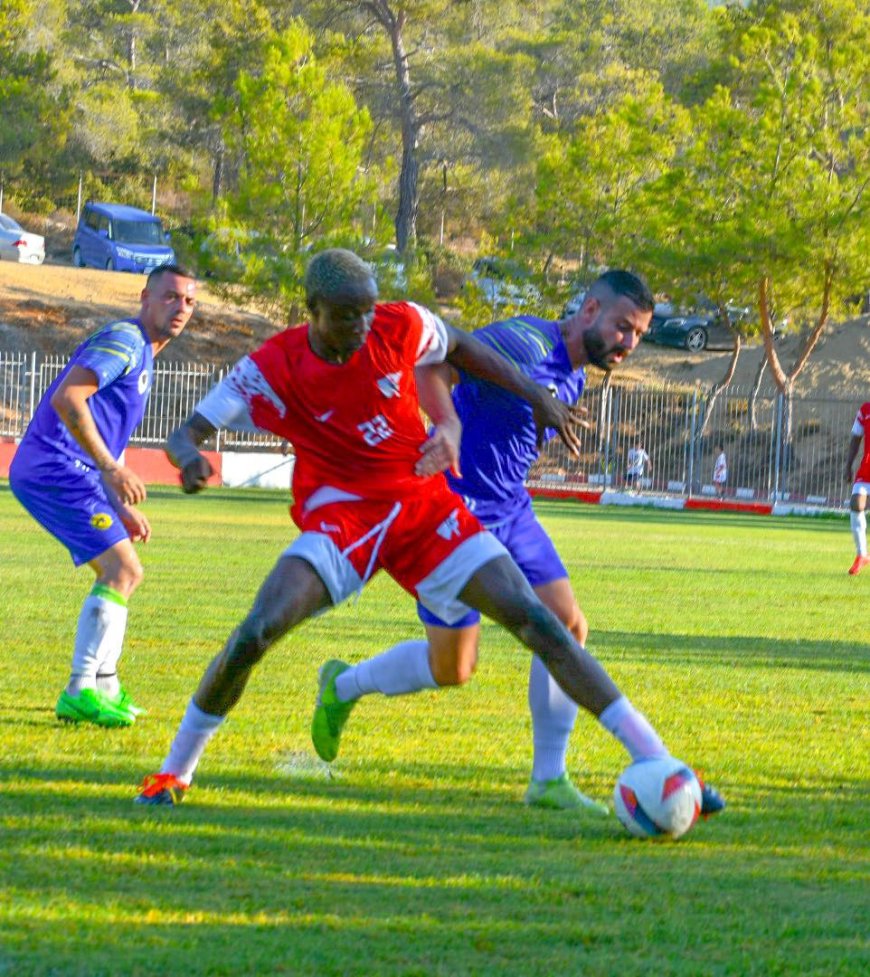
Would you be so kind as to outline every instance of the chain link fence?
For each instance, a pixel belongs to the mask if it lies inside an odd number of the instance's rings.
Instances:
[[[530,484],[543,487],[571,489],[627,488],[634,492],[688,497],[717,494],[712,475],[716,457],[724,450],[729,468],[724,497],[737,500],[791,500],[826,507],[844,507],[850,490],[844,476],[846,446],[858,405],[858,400],[794,396],[790,405],[781,394],[759,393],[731,387],[714,396],[696,388],[590,384],[583,398],[592,428],[580,431],[580,457],[572,457],[557,438],[549,442],[530,475]],[[141,446],[160,446],[229,367],[206,364],[168,362],[155,364],[152,390],[146,416],[130,443]],[[63,357],[0,352],[0,436],[16,438],[22,436],[37,403],[67,362]],[[211,447],[217,450],[282,448],[283,442],[270,436],[220,431]],[[628,452],[639,443],[651,458],[643,477],[627,483]]]

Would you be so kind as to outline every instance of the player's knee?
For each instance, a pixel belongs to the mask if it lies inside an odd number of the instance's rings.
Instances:
[[[245,670],[253,667],[261,660],[272,643],[274,639],[270,637],[264,620],[256,617],[249,617],[239,626],[231,638],[226,650],[225,659],[226,667],[230,670]]]
[[[99,581],[118,593],[127,600],[144,580],[144,570],[138,559],[131,559],[123,562],[98,576]]]

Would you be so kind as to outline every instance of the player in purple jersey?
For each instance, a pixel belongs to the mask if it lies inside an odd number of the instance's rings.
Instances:
[[[142,711],[119,683],[117,668],[126,629],[128,601],[144,574],[133,542],[147,542],[152,532],[147,518],[137,507],[146,497],[145,487],[140,477],[120,460],[132,434],[144,416],[152,382],[154,356],[183,331],[194,309],[196,284],[191,273],[176,265],[164,265],[152,271],[142,292],[139,316],[105,325],[82,343],[42,398],[16,452],[10,470],[10,488],[27,511],[68,549],[75,565],[90,564],[97,581],[84,602],[78,621],[69,683],[59,697],[55,711],[59,719],[108,727],[129,726]]]
[[[549,537],[535,516],[525,482],[542,442],[529,408],[515,396],[463,373],[452,397],[463,428],[457,474],[447,474],[452,486],[478,518],[505,546],[543,603],[558,616],[582,646],[589,629],[569,582],[567,571]],[[615,270],[603,274],[590,288],[580,310],[559,323],[525,315],[489,325],[473,334],[534,380],[549,387],[555,397],[573,405],[583,392],[587,363],[609,372],[634,350],[651,321],[654,300],[646,284],[630,272]],[[377,692],[390,695],[461,684],[470,679],[477,661],[480,616],[474,611],[451,626],[418,604],[418,613],[426,628],[427,640],[407,641],[353,667],[334,659],[323,666],[311,735],[320,757],[329,761],[337,754],[341,730],[354,704],[362,696]],[[607,808],[585,796],[571,783],[566,770],[566,752],[578,708],[553,679],[537,655],[532,658],[528,694],[533,723],[533,771],[525,799],[528,804],[547,808],[591,810],[606,814]],[[648,723],[622,695],[597,716],[602,725],[630,746],[633,758],[668,753]],[[720,810],[724,803],[712,787],[704,786],[704,814]]]

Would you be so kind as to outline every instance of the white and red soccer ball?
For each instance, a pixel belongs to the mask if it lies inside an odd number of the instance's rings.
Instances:
[[[700,783],[695,773],[683,762],[673,758],[641,760],[628,766],[619,777],[614,790],[614,804],[617,817],[631,835],[642,838],[680,838],[695,824],[701,811],[702,796]]]

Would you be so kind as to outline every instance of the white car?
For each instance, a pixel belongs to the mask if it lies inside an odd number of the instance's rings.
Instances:
[[[36,264],[42,264],[45,257],[44,237],[39,235],[24,231],[16,221],[7,215],[0,214],[0,260],[8,260]]]

